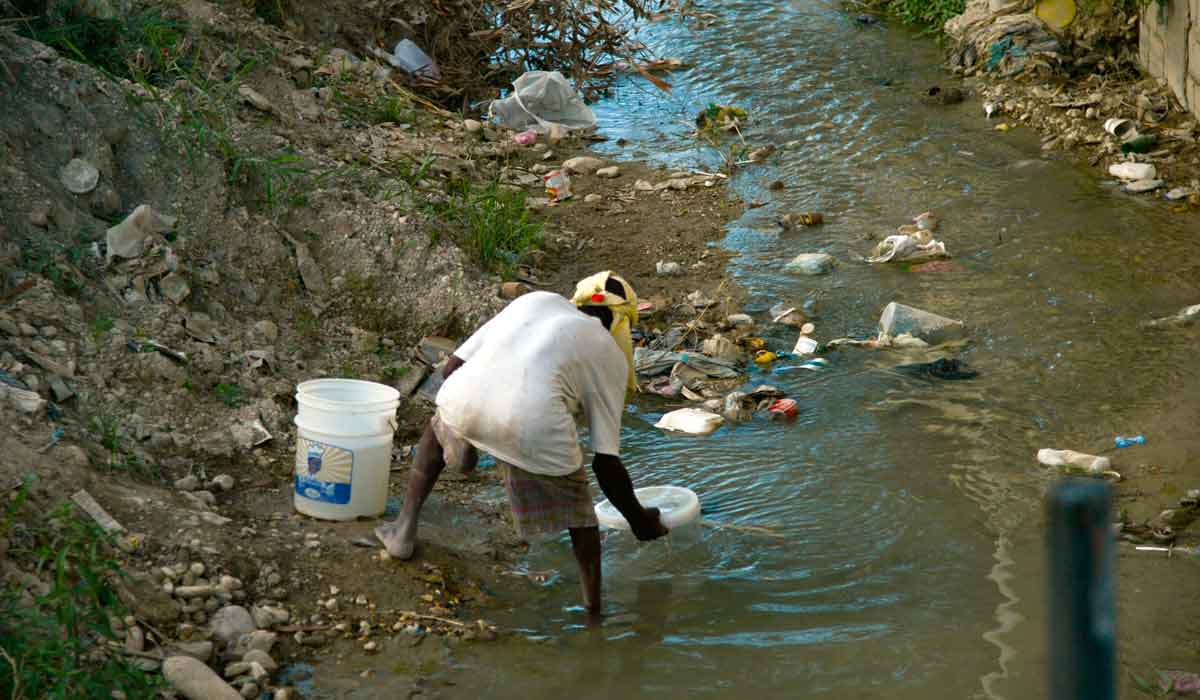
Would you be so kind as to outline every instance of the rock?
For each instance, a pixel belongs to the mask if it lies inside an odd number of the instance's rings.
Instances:
[[[258,685],[252,681],[241,686],[240,697],[248,700],[252,700],[258,697],[261,691]]]
[[[295,250],[298,271],[305,286],[311,293],[320,296],[324,296],[328,289],[322,270],[312,255],[307,245],[296,241]]]
[[[833,271],[835,261],[833,257],[824,253],[805,253],[799,255],[785,265],[785,269],[789,271],[807,275],[822,275]]]
[[[26,390],[0,383],[0,399],[5,399],[9,403],[22,412],[30,415],[43,412],[48,402],[35,392]]]
[[[1143,179],[1127,183],[1124,187],[1125,191],[1132,193],[1142,193],[1152,191],[1163,186],[1164,181],[1160,179]]]
[[[143,630],[139,627],[135,625],[130,627],[126,632],[125,645],[126,650],[134,652],[140,652],[144,651],[145,645],[145,635]]]
[[[163,674],[168,683],[177,691],[190,700],[241,700],[242,696],[202,662],[188,656],[172,656],[163,663]]]
[[[683,191],[688,189],[689,183],[687,179],[679,178],[671,179],[664,183],[666,188],[677,191]]]
[[[263,630],[256,630],[238,638],[235,644],[233,644],[231,651],[234,656],[242,657],[251,651],[258,650],[269,654],[277,640],[278,636],[275,633]]]
[[[282,608],[266,606],[253,606],[251,612],[254,622],[259,629],[269,629],[278,625],[287,623],[290,618],[289,612]]]
[[[503,282],[500,287],[500,297],[504,299],[515,299],[532,291],[532,288],[525,284],[520,282]]]
[[[159,290],[165,297],[177,305],[181,304],[190,294],[191,289],[187,280],[179,274],[172,272],[159,281]]]
[[[250,663],[244,660],[227,664],[223,673],[226,678],[234,678],[248,673],[250,669]]]
[[[235,605],[228,605],[215,613],[210,623],[213,637],[228,644],[256,630],[254,620],[249,612],[243,607]]]
[[[75,392],[69,387],[63,379],[56,375],[53,375],[49,378],[48,382],[55,401],[60,404],[75,396]]]
[[[139,206],[119,224],[108,229],[106,233],[107,257],[110,261],[113,257],[134,258],[139,257],[144,251],[146,240],[151,236],[168,232],[175,226],[177,219],[160,213],[144,204]]]
[[[731,314],[726,317],[726,322],[733,326],[746,325],[753,325],[754,323],[753,319],[750,315],[742,313],[737,314]]]
[[[562,167],[575,173],[586,175],[596,173],[598,169],[604,167],[604,161],[598,158],[589,156],[579,156],[567,160],[563,162]]]
[[[120,598],[136,617],[158,627],[172,626],[179,618],[180,611],[171,596],[163,592],[157,580],[148,575],[134,575],[124,580],[124,584],[117,587],[117,591]]]
[[[30,224],[38,228],[47,228],[49,224],[49,209],[47,205],[43,204],[38,204],[32,208],[28,215],[28,220]]]
[[[464,119],[463,126],[467,132],[473,134],[480,132],[483,126],[481,122],[473,119]]]
[[[808,321],[808,317],[801,309],[794,307],[789,307],[782,303],[772,306],[770,312],[773,322],[796,327],[802,326]]]
[[[374,332],[360,329],[353,329],[352,334],[352,347],[357,351],[361,353],[373,353],[379,348],[380,338],[379,334]]]
[[[903,334],[909,334],[930,344],[935,345],[962,338],[965,334],[965,328],[962,321],[954,320],[892,301],[885,308],[879,320],[880,334],[894,337]]]
[[[594,204],[603,201],[603,195],[596,193],[592,193],[585,196],[584,199],[585,203]]]
[[[188,492],[197,490],[201,484],[199,478],[194,475],[189,475],[176,480],[173,485],[175,489],[182,491]]]
[[[1145,163],[1122,162],[1111,165],[1108,170],[1109,174],[1122,180],[1128,181],[1151,180],[1156,179],[1157,171],[1154,165]]]
[[[656,187],[648,181],[643,179],[638,179],[634,185],[634,189],[638,191],[653,191]]]
[[[180,641],[173,643],[170,647],[171,653],[192,658],[205,663],[211,658],[214,646],[213,642],[205,640],[196,640],[192,641]]]
[[[247,85],[243,84],[238,89],[238,93],[248,104],[261,111],[272,113],[275,109],[270,100]]]
[[[596,175],[603,178],[615,178],[620,175],[620,171],[619,167],[614,165],[597,169],[596,171]]]
[[[212,485],[224,492],[229,492],[235,487],[235,479],[231,475],[225,474],[217,475],[212,481]]]
[[[243,661],[249,663],[256,663],[263,667],[269,673],[274,673],[279,667],[276,661],[267,653],[260,650],[255,649],[247,652],[243,657]]]
[[[99,171],[94,165],[84,159],[76,158],[68,162],[60,173],[60,179],[65,187],[74,194],[86,194],[95,189],[99,181]]]
[[[185,320],[184,329],[190,337],[201,342],[213,344],[217,342],[217,336],[218,324],[210,318],[207,314],[201,313],[192,313],[187,316]],[[167,290],[161,285],[164,283],[160,283],[160,289]]]
[[[269,343],[273,343],[278,337],[278,327],[273,321],[267,320],[263,320],[254,324],[253,330],[255,334]]]

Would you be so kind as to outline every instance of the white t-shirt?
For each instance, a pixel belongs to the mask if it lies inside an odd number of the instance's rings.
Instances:
[[[583,465],[575,418],[581,410],[588,422],[592,451],[618,456],[620,423],[624,405],[628,368],[626,358],[606,328],[596,319],[582,314],[567,298],[548,292],[534,292],[519,297],[483,326],[453,353],[466,362],[444,382],[437,396],[438,414],[442,421],[479,449],[532,473],[560,476],[572,473]]]

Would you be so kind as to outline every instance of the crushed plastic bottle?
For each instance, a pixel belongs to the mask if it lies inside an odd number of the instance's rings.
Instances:
[[[1131,437],[1117,436],[1114,440],[1115,446],[1118,448],[1125,448],[1137,445],[1144,445],[1146,441],[1145,437],[1141,435]]]

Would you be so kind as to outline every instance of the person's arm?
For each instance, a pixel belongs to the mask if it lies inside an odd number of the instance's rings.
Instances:
[[[668,530],[661,522],[659,510],[655,508],[644,508],[637,499],[628,473],[619,457],[609,454],[596,453],[594,457],[592,468],[601,489],[610,502],[625,518],[637,538],[642,541],[652,540],[667,534]]]
[[[443,380],[447,379],[458,369],[465,363],[465,359],[460,358],[457,354],[453,354],[447,358],[442,370]]]

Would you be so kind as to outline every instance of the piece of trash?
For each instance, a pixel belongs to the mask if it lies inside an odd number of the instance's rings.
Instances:
[[[962,321],[951,319],[896,302],[891,302],[885,308],[879,320],[879,337],[896,338],[904,334],[908,334],[929,344],[935,345],[960,339],[965,335],[965,327]]]
[[[67,190],[74,194],[86,194],[95,189],[99,181],[100,173],[96,166],[86,160],[74,157],[60,172],[60,179]]]
[[[379,548],[379,542],[365,537],[356,537],[350,540],[350,543],[355,546],[373,549]]]
[[[913,222],[919,230],[926,231],[933,231],[937,229],[940,221],[932,212],[926,211],[914,217]]]
[[[789,213],[782,216],[778,219],[779,225],[783,228],[789,230],[793,229],[797,226],[803,226],[807,227],[820,225],[824,223],[824,218],[822,213],[818,212],[803,212],[799,213]]]
[[[1143,445],[1147,442],[1143,435],[1139,435],[1131,437],[1118,436],[1114,438],[1115,447],[1120,448],[1125,448],[1137,445]]]
[[[396,496],[389,496],[386,502],[384,517],[393,517],[400,514],[401,509],[401,502]]]
[[[492,101],[487,109],[489,118],[514,131],[530,129],[539,133],[547,133],[555,126],[568,130],[588,129],[596,126],[596,116],[559,71],[529,71],[514,80],[513,90],[508,97]]]
[[[1163,186],[1164,181],[1160,179],[1145,179],[1143,180],[1138,180],[1126,183],[1122,189],[1127,192],[1132,193],[1142,193],[1152,191]]]
[[[62,439],[65,435],[65,429],[61,427],[56,427],[52,432],[51,439],[36,451],[40,453],[45,453]]]
[[[990,120],[992,115],[1003,109],[1002,104],[995,102],[984,102],[982,106],[985,113],[985,117]]]
[[[157,352],[166,356],[171,359],[183,364],[188,363],[188,356],[183,352],[173,350],[152,339],[142,338],[142,339],[128,341],[127,348],[132,352],[138,353],[153,352]]]
[[[966,367],[961,361],[955,358],[940,358],[931,362],[902,365],[895,368],[896,370],[918,376],[930,376],[938,379],[955,380],[975,379],[979,373]]]
[[[772,322],[797,327],[804,325],[808,321],[808,317],[803,311],[796,307],[787,307],[781,303],[773,306],[770,310],[772,317]]]
[[[409,39],[402,39],[395,47],[392,54],[387,59],[390,64],[413,75],[425,76],[434,80],[440,80],[441,76],[440,71],[433,59],[425,53],[422,49]]]
[[[754,363],[761,365],[767,365],[777,360],[778,358],[776,354],[767,350],[759,350],[754,357]]]
[[[703,354],[718,359],[728,361],[736,361],[740,355],[740,351],[732,341],[719,333],[701,342],[701,350]]]
[[[634,494],[638,502],[645,508],[658,508],[661,524],[668,529],[678,528],[695,520],[700,516],[701,509],[698,497],[691,489],[675,486],[652,486],[635,489]],[[606,499],[595,506],[596,517],[600,525],[612,529],[629,530],[630,526],[622,514]]]
[[[1063,468],[1094,476],[1102,476],[1111,472],[1111,461],[1106,457],[1091,455],[1071,450],[1064,450],[1048,448],[1038,450],[1037,458],[1040,463],[1047,466]]]
[[[878,244],[867,259],[868,263],[880,263],[896,261],[902,261],[923,260],[947,255],[944,243],[933,239],[930,230],[917,229],[914,233],[890,235]]]
[[[1158,138],[1156,134],[1142,134],[1128,140],[1121,144],[1120,148],[1120,152],[1125,154],[1132,153],[1144,154],[1148,152],[1157,144]]]
[[[794,419],[798,414],[798,405],[796,401],[789,398],[775,400],[767,409],[768,413],[775,417],[779,417],[785,419]]]
[[[1138,133],[1135,124],[1133,120],[1121,118],[1110,118],[1104,122],[1104,130],[1121,141],[1126,141],[1137,137]]]
[[[523,131],[513,134],[513,141],[522,146],[527,146],[531,145],[537,141],[537,132],[530,130]]]
[[[156,235],[168,232],[176,225],[177,218],[159,213],[148,205],[141,204],[133,212],[119,223],[106,231],[106,260],[111,261],[114,257],[131,258],[139,257],[144,251],[147,240]]]
[[[677,276],[683,274],[683,268],[678,262],[668,261],[658,261],[656,264],[656,272],[658,276]]]
[[[1196,304],[1185,308],[1176,314],[1172,316],[1157,319],[1143,323],[1146,327],[1157,328],[1187,325],[1200,320],[1200,304]]]
[[[561,170],[553,170],[543,176],[547,196],[554,202],[562,201],[570,198],[572,195],[570,188],[570,179],[566,172]]]
[[[108,534],[124,532],[125,528],[103,509],[86,490],[80,490],[72,495],[71,500],[86,513]]]
[[[638,346],[635,350],[635,368],[638,375],[651,377],[671,372],[677,363],[683,363],[703,373],[709,378],[722,379],[733,379],[742,375],[736,362],[719,359],[695,352],[675,352],[667,350],[653,350]]]
[[[722,424],[724,419],[719,415],[695,408],[684,408],[667,413],[653,426],[668,431],[700,435],[705,435],[714,431]]]
[[[1163,195],[1168,201],[1177,201],[1185,199],[1192,193],[1192,189],[1188,187],[1177,187],[1170,190]]]
[[[798,337],[795,345],[792,351],[793,354],[803,356],[815,353],[819,346],[817,341],[803,334]]]
[[[1152,180],[1156,178],[1157,171],[1154,165],[1146,163],[1124,162],[1119,162],[1111,165],[1108,170],[1109,174],[1119,179],[1127,181]]]

